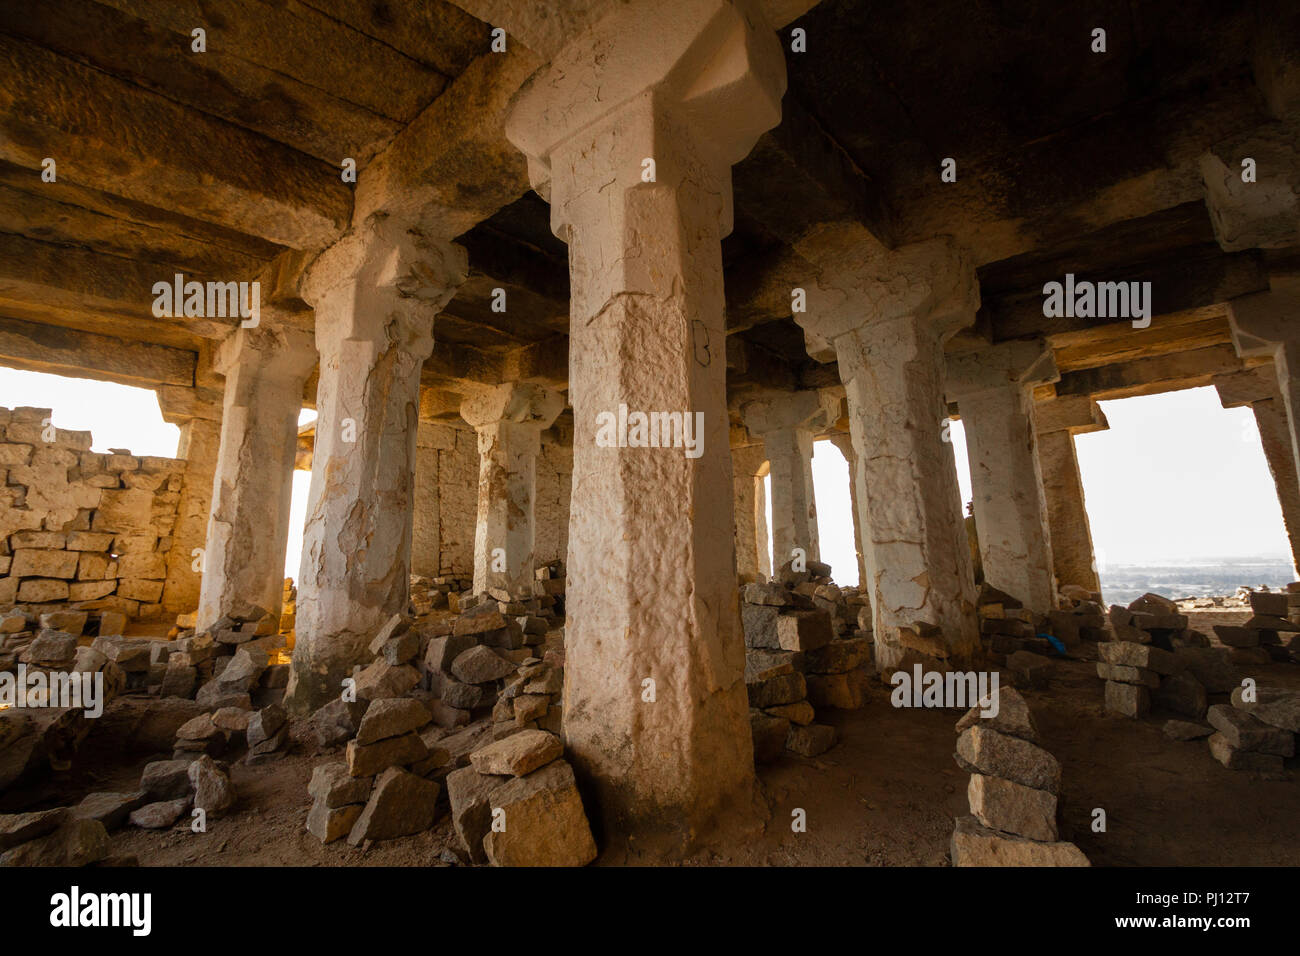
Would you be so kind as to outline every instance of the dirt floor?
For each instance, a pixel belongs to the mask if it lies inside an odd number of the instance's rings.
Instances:
[[[1291,760],[1279,780],[1224,768],[1210,756],[1205,740],[1176,743],[1162,734],[1166,713],[1135,721],[1103,713],[1103,684],[1089,660],[1058,660],[1048,687],[1023,691],[1039,724],[1043,745],[1062,762],[1061,837],[1077,843],[1095,865],[1300,865],[1300,760]],[[867,706],[856,712],[822,711],[817,719],[837,726],[840,742],[820,758],[787,757],[760,770],[760,786],[768,817],[765,827],[744,842],[699,853],[687,865],[946,866],[954,817],[966,813],[966,775],[952,760],[958,711],[893,708],[886,685],[874,684]],[[326,758],[300,742],[283,758],[259,766],[233,765],[232,777],[239,794],[236,810],[197,835],[185,827],[162,833],[125,827],[113,834],[113,854],[135,856],[143,866],[210,865],[410,866],[445,865],[456,840],[446,815],[427,833],[358,850],[341,841],[323,847],[304,827],[310,801],[305,788],[314,766]],[[141,756],[126,765],[93,745],[82,764],[34,801],[41,805],[67,804],[94,790],[134,790],[145,762],[171,755]],[[1251,669],[1256,679],[1300,689],[1300,665],[1272,664]],[[1194,612],[1192,626],[1211,634],[1210,623],[1238,623],[1245,615],[1239,611]],[[1106,810],[1106,832],[1092,832],[1094,808]],[[794,810],[805,810],[806,832],[791,831]]]

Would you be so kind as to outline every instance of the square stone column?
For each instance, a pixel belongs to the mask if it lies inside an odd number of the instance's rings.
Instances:
[[[278,618],[281,607],[298,425],[306,379],[317,362],[312,334],[280,323],[264,311],[258,327],[237,329],[217,348],[213,367],[226,378],[220,443],[212,491],[212,508],[206,536],[204,570],[196,628],[208,629],[219,617],[249,605],[260,607]]]
[[[737,574],[741,581],[757,580],[757,575],[771,576],[771,563],[768,554],[768,536],[766,520],[766,497],[762,478],[766,473],[766,455],[762,443],[732,447],[734,513]]]
[[[1274,371],[1265,365],[1254,369],[1215,377],[1213,382],[1224,408],[1250,407],[1254,415],[1265,457],[1274,482],[1293,559],[1293,568],[1300,572],[1300,488],[1295,459],[1291,449],[1291,430],[1285,404],[1279,391]]]
[[[1066,396],[1035,403],[1034,410],[1038,462],[1047,511],[1053,567],[1058,586],[1075,585],[1093,592],[1101,590],[1074,439],[1074,435],[1108,429],[1108,422],[1098,404],[1087,396]]]
[[[868,579],[865,561],[861,521],[859,507],[858,485],[855,476],[857,472],[857,457],[853,447],[851,434],[839,431],[829,433],[828,438],[842,454],[848,466],[850,499],[854,533],[855,551],[859,583],[860,587],[867,588]]]
[[[1236,353],[1243,358],[1267,358],[1272,359],[1290,433],[1290,448],[1296,468],[1300,473],[1300,434],[1297,430],[1297,417],[1300,413],[1300,277],[1273,276],[1270,281],[1270,290],[1239,297],[1228,301],[1229,324]]]
[[[814,432],[825,427],[828,417],[817,392],[806,391],[774,396],[746,403],[740,410],[747,430],[762,438],[770,469],[772,509],[773,560],[778,569],[791,561],[797,548],[802,551],[805,561],[821,561],[812,470]]]
[[[298,587],[295,647],[286,703],[294,713],[308,713],[342,692],[342,681],[363,658],[375,631],[393,614],[405,610],[408,601],[414,471],[421,367],[432,351],[434,319],[467,274],[465,250],[390,217],[374,215],[320,256],[309,268],[302,295],[316,310],[316,345],[320,355],[315,449]]]
[[[957,401],[966,433],[976,523],[985,582],[1018,598],[1031,610],[1042,615],[1056,608],[1056,592],[1047,515],[1031,408],[1031,388],[1059,380],[1052,349],[1042,340],[1008,342],[950,356],[947,365],[948,397]]]
[[[877,668],[887,671],[899,665],[909,653],[961,662],[973,656],[978,644],[973,583],[952,445],[942,440],[946,416],[943,351],[945,339],[974,319],[980,301],[974,269],[961,250],[946,237],[890,251],[855,224],[833,224],[813,230],[795,246],[812,267],[806,287],[808,310],[794,315],[817,349],[833,348],[846,393],[866,569],[866,586],[872,589]]]
[[[481,593],[493,588],[506,591],[514,600],[533,597],[535,528],[535,475],[542,431],[550,427],[564,407],[563,394],[543,386],[529,383],[510,383],[487,389],[463,401],[460,415],[477,431],[480,463],[476,530],[474,548],[474,592]]]
[[[177,457],[186,462],[172,545],[167,554],[166,577],[162,602],[168,612],[176,614],[193,613],[199,605],[202,575],[196,568],[196,550],[204,547],[211,506],[214,478],[220,442],[222,409],[220,392],[207,388],[164,387],[158,390],[159,405],[165,420],[180,427]]]
[[[752,805],[753,762],[735,572],[731,459],[729,452],[721,237],[731,228],[730,165],[743,158],[761,133],[778,123],[785,67],[778,39],[756,3],[695,0],[672,4],[635,0],[619,5],[568,44],[520,96],[505,132],[527,157],[533,185],[550,200],[553,231],[571,247],[570,401],[574,415],[573,483],[569,537],[564,721],[567,748],[605,823],[606,837],[654,853],[680,853],[717,821],[722,808]],[[656,416],[690,427],[693,441],[632,442],[632,415]],[[629,434],[610,434],[612,423],[627,421]]]

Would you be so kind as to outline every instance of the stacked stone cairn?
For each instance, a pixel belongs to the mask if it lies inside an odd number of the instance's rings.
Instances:
[[[863,706],[872,660],[871,615],[868,599],[853,589],[840,589],[831,581],[829,564],[810,561],[804,571],[794,571],[788,563],[772,581],[760,581],[743,585],[741,606],[746,648],[746,678],[756,762],[762,763],[777,759],[785,749],[807,757],[823,753],[836,743],[834,727],[815,723],[815,707],[857,709]]]
[[[960,768],[971,773],[967,793],[971,814],[957,819],[951,842],[951,858],[953,866],[1089,866],[1088,860],[1075,844],[1060,841],[1056,816],[1061,774],[1059,762],[1039,745],[1039,735],[1026,702],[1016,690],[1003,687],[999,692],[997,716],[982,718],[980,705],[972,708],[956,723],[958,738],[955,759]]]
[[[1251,692],[1240,686],[1233,690],[1230,705],[1216,704],[1208,709],[1207,718],[1215,732],[1207,736],[1210,754],[1228,769],[1280,773],[1284,768],[1284,759],[1295,756],[1296,733],[1300,733],[1300,692],[1261,685],[1250,688]]]

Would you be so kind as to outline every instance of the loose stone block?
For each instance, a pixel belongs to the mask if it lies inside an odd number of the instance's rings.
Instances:
[[[1186,721],[1171,719],[1164,724],[1163,729],[1164,734],[1171,739],[1181,741],[1188,741],[1200,739],[1207,737],[1215,732],[1213,728],[1199,724]]]
[[[746,646],[752,648],[768,648],[775,649],[780,647],[777,632],[777,623],[781,615],[778,607],[746,603],[742,605],[742,622]],[[783,594],[788,593],[781,588]]]
[[[1160,684],[1160,675],[1144,668],[1110,664],[1100,661],[1097,665],[1098,676],[1107,681],[1136,685],[1149,688],[1157,688]],[[1139,647],[1143,645],[1132,645]]]
[[[364,809],[355,822],[348,837],[349,844],[356,846],[367,840],[386,840],[421,832],[434,822],[439,785],[401,769],[391,768],[380,775]]]
[[[835,744],[837,734],[833,726],[816,724],[798,725],[792,723],[787,735],[786,744],[787,749],[802,756],[813,757],[825,752]]]
[[[1113,666],[1146,669],[1162,675],[1171,675],[1179,673],[1185,669],[1186,661],[1175,654],[1148,644],[1138,644],[1126,641],[1110,641],[1097,643],[1097,650],[1100,657],[1104,662]]]
[[[1150,710],[1150,693],[1147,687],[1128,683],[1122,683],[1108,680],[1105,685],[1105,709],[1109,712],[1136,719],[1146,716]]]
[[[1205,688],[1189,671],[1163,679],[1153,695],[1153,702],[1160,707],[1185,716],[1198,719],[1204,716],[1208,705],[1208,696]]]
[[[1295,733],[1267,725],[1248,713],[1227,705],[1214,705],[1207,710],[1206,719],[1232,747],[1237,749],[1286,757],[1295,756]]]
[[[457,679],[470,684],[488,683],[512,675],[516,669],[514,664],[495,653],[487,647],[480,645],[468,649],[456,657],[451,666],[451,672]]]
[[[1056,819],[1057,799],[1056,794],[1043,790],[1026,787],[1012,781],[976,773],[971,775],[967,794],[971,812],[985,827],[1043,842],[1052,842],[1058,839]]]
[[[595,859],[597,851],[570,764],[558,760],[535,772],[512,780],[489,793],[489,817],[498,810],[502,813],[503,828],[490,827],[483,841],[488,859],[494,866],[584,866]]]
[[[1282,756],[1240,749],[1232,744],[1223,733],[1214,733],[1207,739],[1211,755],[1229,770],[1239,770],[1269,772],[1280,772],[1284,765]]]
[[[966,729],[959,737],[957,743],[957,763],[969,772],[1004,778],[1031,788],[1045,790],[1054,794],[1058,792],[1061,772],[1059,763],[1051,754],[1029,741],[997,732],[977,724]]]
[[[755,709],[750,712],[750,722],[756,763],[769,763],[779,758],[785,749],[785,745],[790,726],[790,720],[782,717],[767,714]]]
[[[767,708],[802,700],[807,697],[806,677],[798,672],[774,677],[756,684],[747,685],[750,707]]]
[[[471,764],[479,773],[521,776],[528,774],[561,756],[563,752],[563,744],[555,735],[539,730],[525,730],[488,745],[470,755]]]
[[[319,765],[314,768],[308,787],[308,794],[326,809],[335,809],[352,804],[363,804],[368,800],[373,784],[373,777],[352,777],[346,763],[340,761]]]
[[[313,805],[308,815],[306,827],[309,832],[323,843],[333,842],[349,834],[364,809],[363,804],[350,804],[335,808],[328,807],[318,800]]]
[[[954,726],[959,735],[969,728],[978,725],[990,730],[1038,744],[1038,733],[1030,711],[1022,695],[1012,687],[999,686],[997,702],[998,706],[997,715],[990,717],[983,717],[981,712],[984,708],[979,705],[972,707]]]
[[[383,739],[400,736],[420,729],[430,722],[431,716],[428,709],[419,701],[409,698],[391,698],[372,701],[366,711],[356,735],[356,744],[361,745],[373,744]]]
[[[77,867],[86,866],[104,859],[110,851],[110,840],[104,825],[96,820],[73,817],[66,820],[53,832],[16,846],[0,855],[0,867],[25,867],[38,866]]]
[[[353,776],[374,776],[393,766],[404,766],[427,757],[427,750],[418,735],[413,732],[399,736],[383,739],[372,744],[362,745],[353,740],[348,742],[346,755],[349,771]]]
[[[1234,707],[1247,713],[1266,724],[1295,733],[1300,733],[1300,692],[1265,686],[1256,686],[1255,691],[1256,700],[1252,702],[1245,701],[1242,687],[1238,686],[1232,690],[1231,700]]]

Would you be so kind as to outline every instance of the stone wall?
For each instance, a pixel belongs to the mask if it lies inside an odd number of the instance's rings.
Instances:
[[[117,610],[136,618],[161,615],[168,555],[184,485],[184,460],[134,456],[120,448],[106,454],[91,452],[91,433],[52,428],[49,409],[0,409],[0,466],[6,475],[0,498],[0,605],[32,605],[36,611],[72,603],[88,609]]]
[[[551,431],[543,434],[541,449],[536,466],[535,501],[535,535],[534,550],[535,564],[540,565],[556,560],[567,561],[569,511],[572,479],[573,451],[571,440],[566,444],[553,440]]]
[[[479,460],[476,433],[469,427],[420,422],[418,435],[415,484],[414,527],[411,573],[427,576],[471,577],[473,573],[473,552],[476,521]]]

